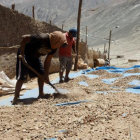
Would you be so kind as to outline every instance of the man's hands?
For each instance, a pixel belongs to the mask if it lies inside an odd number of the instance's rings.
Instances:
[[[60,47],[64,48],[68,46],[67,45],[69,44],[65,43]]]
[[[44,75],[44,79],[43,77],[45,83],[49,84],[50,82],[49,77]]]
[[[22,59],[24,57],[22,55],[18,55],[19,59]]]

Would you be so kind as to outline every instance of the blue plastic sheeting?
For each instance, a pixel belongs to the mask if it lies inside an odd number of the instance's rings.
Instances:
[[[125,117],[126,117],[128,113],[123,113],[122,116]]]
[[[87,70],[82,70],[78,72],[74,72],[69,74],[69,77],[73,79],[74,78],[76,78],[82,75],[84,75],[88,77],[89,78],[95,78],[100,77],[98,75],[88,74],[86,73],[89,72],[94,71],[94,69],[89,69]],[[54,84],[59,83],[59,78],[57,78],[50,83]]]
[[[99,67],[95,68],[97,69],[91,69],[85,70],[81,73],[85,74],[93,71],[102,70],[107,70],[108,72],[117,73],[123,73],[129,70],[131,70],[135,68],[140,68],[140,65],[134,65],[133,67],[127,68],[118,68],[113,66]]]
[[[135,66],[128,68],[119,68],[111,66],[103,67],[99,67],[95,69],[98,70],[107,70],[108,72],[117,73],[124,73],[126,71],[131,70],[135,68],[140,68],[140,65],[135,65]]]
[[[119,78],[112,78],[110,79],[102,79],[103,82],[107,84],[111,84],[116,80]]]
[[[109,90],[111,91],[96,91],[96,93],[100,94],[104,94],[105,95],[109,93],[109,92],[113,93],[117,93],[119,91],[115,91]]]
[[[86,74],[90,72],[95,71],[95,69],[94,68],[90,68],[92,69],[82,70],[82,74]]]
[[[136,86],[138,87],[127,88],[126,91],[131,93],[140,94],[140,86]]]
[[[115,69],[117,70],[110,70],[107,72],[114,73],[123,73],[124,71],[125,70],[121,70]]]
[[[80,84],[78,85],[86,86],[87,88],[88,84],[89,83],[82,81],[78,83]]]
[[[79,72],[70,73],[69,76],[71,78],[75,78],[81,76],[83,71],[79,71]]]
[[[105,91],[96,91],[97,94],[103,94],[105,95],[109,92]]]
[[[95,69],[92,69],[82,70],[78,72],[74,72],[69,74],[70,78],[75,78],[80,76],[84,74],[86,76],[90,78],[97,78],[98,76],[99,75],[89,74],[87,73],[95,71],[100,70],[108,70],[106,71],[113,73],[111,72],[117,73],[115,72],[120,73],[122,73],[124,77],[129,76],[136,75],[140,75],[140,73],[124,73],[125,71],[130,70],[136,68],[140,68],[140,65],[135,65],[135,66],[128,68],[119,68],[111,66],[103,67],[99,67]],[[32,90],[28,90],[27,92],[25,92],[23,96],[20,96],[20,99],[33,98],[37,98],[38,96],[38,88]],[[0,100],[0,106],[4,106],[8,105],[7,106],[11,105],[11,101],[13,100],[13,96],[10,97],[6,99]],[[45,84],[44,89],[44,93],[46,93],[52,94],[56,91],[54,89],[47,85],[47,87]],[[136,87],[125,89],[129,92],[136,93],[140,93],[139,85],[135,85]],[[108,84],[112,84],[117,78],[113,78],[111,79],[103,79],[103,83],[104,82]],[[52,84],[59,83],[59,78],[56,78],[56,79],[52,81]],[[65,89],[63,89],[59,91],[62,92],[67,92],[63,90]],[[85,87],[86,84],[87,83],[83,83]]]
[[[82,70],[78,72],[74,72],[69,74],[69,78],[73,78],[71,79],[78,77],[82,75],[83,71]],[[60,82],[58,81],[61,79],[57,78],[55,80],[51,81],[52,84],[56,84]]]
[[[138,87],[133,87],[133,89],[140,89],[140,86],[136,86]]]
[[[40,89],[36,88],[35,89],[26,91],[23,95],[23,96],[20,97],[20,99],[33,98],[37,98],[39,94],[38,95],[39,91],[38,90]],[[55,91],[53,88],[47,85],[45,85],[44,88],[44,93],[51,94],[53,94]]]
[[[86,76],[91,79],[100,77],[97,75],[87,74],[84,76]]]
[[[118,69],[115,67],[111,66],[108,66],[104,67],[97,67],[96,70],[107,70],[114,69]]]
[[[25,92],[21,97],[20,95],[20,99],[27,99],[32,98],[33,99],[37,98],[39,94],[37,93],[39,93],[38,88],[34,88],[36,89],[29,90]],[[7,98],[6,99],[0,100],[0,106],[11,106],[12,105],[11,101],[13,100],[13,96]],[[51,94],[55,93],[55,90],[51,87],[49,85],[45,85],[44,88],[44,93]],[[59,93],[65,94],[69,92],[68,90],[64,89],[57,89],[61,92]]]
[[[135,76],[140,75],[140,73],[124,73],[123,76],[126,77],[131,76]]]
[[[140,84],[140,80],[133,80],[133,81],[128,84],[130,85],[139,86]]]
[[[114,87],[111,88],[115,89],[120,89],[120,87],[114,86]]]
[[[15,96],[12,96],[5,99],[1,100],[0,101],[0,106],[11,106],[12,105],[12,101],[14,97]]]
[[[140,68],[140,65],[135,65],[131,68]]]
[[[44,140],[57,140],[57,138],[44,138]]]
[[[60,82],[58,81],[61,79],[57,78],[55,80],[51,81],[52,84],[56,84]]]
[[[66,130],[60,130],[57,132],[64,133],[69,132]]]
[[[72,105],[76,105],[82,103],[89,102],[87,100],[83,100],[83,101],[69,102],[64,103],[56,104],[56,106],[63,106]]]

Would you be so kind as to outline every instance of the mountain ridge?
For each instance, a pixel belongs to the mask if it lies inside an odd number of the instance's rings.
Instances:
[[[81,32],[81,37],[85,42],[86,34],[86,25],[88,29],[87,41],[89,47],[94,49],[99,48],[102,52],[104,44],[108,45],[109,32],[112,30],[111,53],[111,55],[126,55],[128,59],[130,56],[130,53],[133,58],[135,53],[139,59],[140,57],[137,53],[139,52],[140,48],[140,1],[138,0],[97,0],[87,0],[89,1],[83,0],[82,12],[81,19],[81,27],[80,34]],[[16,9],[20,12],[32,16],[32,6],[35,5],[35,19],[43,20],[49,23],[51,19],[52,24],[54,24],[61,28],[63,23],[65,31],[72,27],[76,27],[77,23],[78,1],[75,2],[74,0],[70,1],[66,0],[43,0],[39,1],[37,0],[35,1],[28,1],[16,5]]]

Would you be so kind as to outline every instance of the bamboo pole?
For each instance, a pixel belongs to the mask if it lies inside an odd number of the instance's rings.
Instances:
[[[110,63],[110,52],[111,42],[112,30],[110,30],[109,37],[109,42],[108,55],[108,59]]]
[[[77,46],[79,46],[80,32],[80,24],[81,14],[82,0],[79,0],[79,7],[78,12],[77,25],[77,34],[76,47],[76,52],[77,54],[75,60],[74,70],[76,71],[78,67],[77,65],[78,63],[79,47]]]

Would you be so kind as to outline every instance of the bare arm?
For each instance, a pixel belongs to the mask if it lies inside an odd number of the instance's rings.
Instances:
[[[26,43],[30,42],[30,35],[25,35],[24,34],[23,39],[20,44],[20,49],[21,57],[24,56],[24,52]]]
[[[53,55],[47,55],[47,56],[44,63],[44,69],[45,71],[44,78],[47,83],[51,82],[49,80],[49,70],[51,63],[51,62]]]

